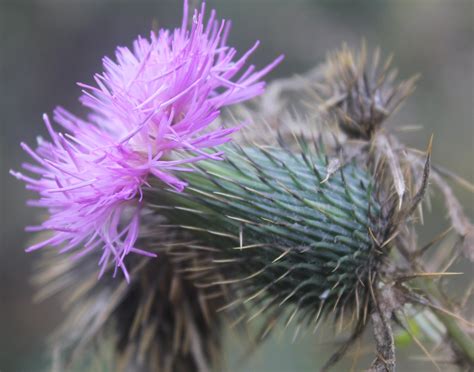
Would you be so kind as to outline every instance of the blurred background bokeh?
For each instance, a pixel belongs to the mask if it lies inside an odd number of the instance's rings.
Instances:
[[[38,220],[38,211],[25,208],[25,201],[29,195],[23,185],[7,174],[10,168],[17,169],[27,157],[18,144],[21,140],[33,145],[36,137],[46,133],[41,118],[42,113],[51,112],[57,104],[80,114],[77,98],[80,92],[75,82],[91,83],[93,73],[101,71],[101,58],[105,55],[111,56],[117,45],[130,45],[135,36],[148,34],[152,22],[156,21],[160,27],[174,27],[180,24],[182,1],[144,0],[0,0],[0,322],[0,371],[47,371],[46,337],[62,317],[60,306],[54,300],[35,305],[32,300],[33,288],[28,280],[38,253],[25,254],[24,249],[30,236],[23,231],[23,227]],[[364,37],[370,46],[381,46],[384,52],[393,52],[402,78],[418,72],[422,75],[416,92],[392,121],[390,125],[424,125],[424,130],[403,135],[404,142],[425,149],[430,134],[434,133],[434,161],[474,182],[474,2],[469,0],[357,1],[281,0],[223,0],[207,2],[223,17],[232,19],[234,25],[229,41],[243,52],[258,39],[263,43],[251,61],[261,67],[283,52],[287,58],[268,78],[272,79],[305,72],[323,60],[327,52],[340,46],[343,41],[356,47]],[[242,348],[230,341],[226,357],[231,371],[313,371],[335,348],[328,330],[318,335],[302,337],[293,343],[291,330],[274,337],[244,362],[239,359]],[[421,240],[448,225],[440,201],[435,201],[432,214],[421,230]],[[399,370],[433,371],[433,365],[409,358],[420,353],[415,346],[398,351],[407,361],[399,366]],[[474,204],[472,195],[455,188],[469,216],[474,216]],[[466,267],[466,280],[472,280],[472,267]],[[341,371],[349,368],[351,364],[338,366]]]

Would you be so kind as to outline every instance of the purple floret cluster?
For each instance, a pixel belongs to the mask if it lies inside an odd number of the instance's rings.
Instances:
[[[188,3],[185,0],[182,26],[172,31],[163,29],[152,33],[149,38],[138,37],[131,48],[117,47],[115,59],[103,58],[104,73],[94,75],[95,85],[78,84],[84,89],[80,100],[90,113],[84,120],[61,108],[55,109],[53,118],[61,131],[56,131],[46,114],[44,120],[50,140],[39,139],[35,150],[22,142],[22,146],[35,162],[23,164],[26,174],[12,171],[13,175],[27,184],[27,188],[39,193],[39,199],[29,201],[30,205],[48,209],[48,218],[40,225],[26,228],[30,231],[49,231],[47,237],[42,241],[29,247],[27,252],[50,246],[58,247],[60,252],[76,251],[75,256],[79,257],[96,250],[101,250],[99,277],[112,261],[115,265],[115,274],[120,268],[128,281],[129,275],[123,260],[131,252],[153,257],[153,253],[147,252],[135,246],[139,233],[144,188],[149,187],[149,180],[153,177],[162,181],[163,186],[182,191],[187,184],[179,178],[179,172],[191,170],[188,164],[205,159],[221,160],[223,154],[214,148],[228,141],[239,126],[227,128],[217,125],[216,120],[222,107],[247,100],[263,93],[265,83],[259,80],[281,61],[282,56],[258,72],[253,65],[246,67],[248,58],[258,46],[258,42],[238,59],[236,49],[226,46],[231,22],[216,20],[214,10],[204,23],[205,5],[195,12],[188,27]]]

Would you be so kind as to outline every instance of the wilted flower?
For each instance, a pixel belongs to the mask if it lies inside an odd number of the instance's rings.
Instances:
[[[131,252],[154,256],[134,246],[139,232],[139,218],[143,195],[143,187],[149,186],[147,179],[152,175],[179,192],[187,185],[174,172],[191,170],[185,165],[205,158],[219,160],[222,154],[212,148],[228,141],[236,128],[210,127],[218,116],[221,107],[249,99],[263,93],[264,82],[258,81],[280,61],[281,57],[260,71],[254,72],[254,65],[241,72],[249,56],[258,47],[258,42],[239,59],[235,60],[236,50],[226,45],[230,22],[216,20],[214,10],[204,25],[205,5],[193,13],[192,26],[188,29],[188,6],[185,0],[182,26],[174,31],[161,30],[157,33],[152,32],[149,39],[138,37],[131,49],[119,47],[116,52],[116,61],[106,58],[103,62],[105,72],[95,75],[96,86],[78,84],[85,89],[80,101],[91,110],[88,119],[84,121],[61,108],[55,109],[54,120],[65,129],[65,134],[55,132],[46,114],[44,118],[52,142],[40,139],[36,151],[22,143],[22,146],[38,164],[24,164],[23,168],[40,177],[35,179],[14,171],[12,175],[26,182],[28,187],[42,195],[39,200],[29,201],[30,205],[48,208],[50,216],[41,226],[28,227],[30,231],[49,230],[53,235],[27,249],[31,251],[47,246],[61,246],[61,252],[79,248],[78,257],[96,249],[104,249],[100,263],[102,275],[110,259],[115,261],[116,268],[121,267],[128,281],[128,274],[123,262],[125,256]]]
[[[358,54],[345,45],[338,51],[329,54],[323,71],[324,75],[322,84],[318,84],[317,92],[323,102],[319,109],[330,114],[345,134],[352,138],[365,139],[371,139],[388,116],[392,114],[400,105],[414,90],[418,75],[397,83],[397,70],[391,68],[391,58],[387,59],[383,65],[380,62],[380,50],[376,49],[372,58],[368,56],[364,42]]]

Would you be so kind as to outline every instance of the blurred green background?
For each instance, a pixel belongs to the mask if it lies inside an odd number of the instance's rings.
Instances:
[[[38,305],[31,301],[32,288],[28,280],[38,254],[25,254],[23,250],[29,238],[22,228],[38,220],[38,212],[24,207],[28,193],[19,182],[8,175],[9,168],[19,169],[26,156],[18,144],[23,140],[33,145],[36,136],[46,134],[41,118],[43,112],[49,112],[59,104],[79,114],[77,81],[90,83],[94,72],[101,72],[101,57],[111,55],[117,45],[129,45],[138,34],[147,35],[153,20],[161,27],[174,27],[180,24],[182,1],[145,0],[0,0],[0,234],[0,371],[46,371],[45,341],[48,334],[61,319],[60,305],[51,300]],[[209,7],[216,8],[219,16],[232,19],[234,26],[229,40],[243,53],[257,38],[263,43],[251,61],[262,67],[282,52],[287,58],[268,78],[272,79],[304,72],[323,60],[329,50],[339,47],[343,40],[356,47],[364,37],[370,46],[381,46],[386,53],[393,52],[402,77],[420,72],[422,76],[416,92],[392,121],[391,126],[421,124],[425,130],[403,135],[404,142],[425,149],[430,134],[434,133],[434,161],[474,182],[474,94],[474,2],[467,0],[438,1],[434,0],[369,1],[263,0],[222,0],[208,2]],[[242,349],[235,341],[229,343],[227,355],[231,371],[313,371],[336,349],[329,329],[315,336],[305,336],[292,343],[293,331],[289,330],[273,338],[251,356],[248,362],[240,362]],[[434,366],[409,358],[422,353],[414,345],[398,352],[403,361],[399,366],[400,371],[431,371]],[[440,201],[435,201],[432,215],[422,229],[421,241],[448,225]],[[473,217],[474,205],[472,195],[456,189],[468,214]],[[472,280],[472,268],[467,266],[467,279]],[[335,369],[345,371],[350,367],[350,362]],[[373,355],[369,353],[363,357],[368,363]]]

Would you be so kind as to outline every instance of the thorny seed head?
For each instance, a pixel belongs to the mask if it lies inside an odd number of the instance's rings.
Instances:
[[[324,77],[322,83],[317,85],[316,90],[319,97],[323,102],[318,109],[328,114],[350,138],[370,139],[389,115],[401,104],[403,100],[413,92],[418,75],[396,84],[397,70],[391,68],[391,56],[380,66],[380,50],[376,49],[372,58],[368,57],[364,42],[358,54],[344,44],[342,48],[328,55],[323,73]]]

